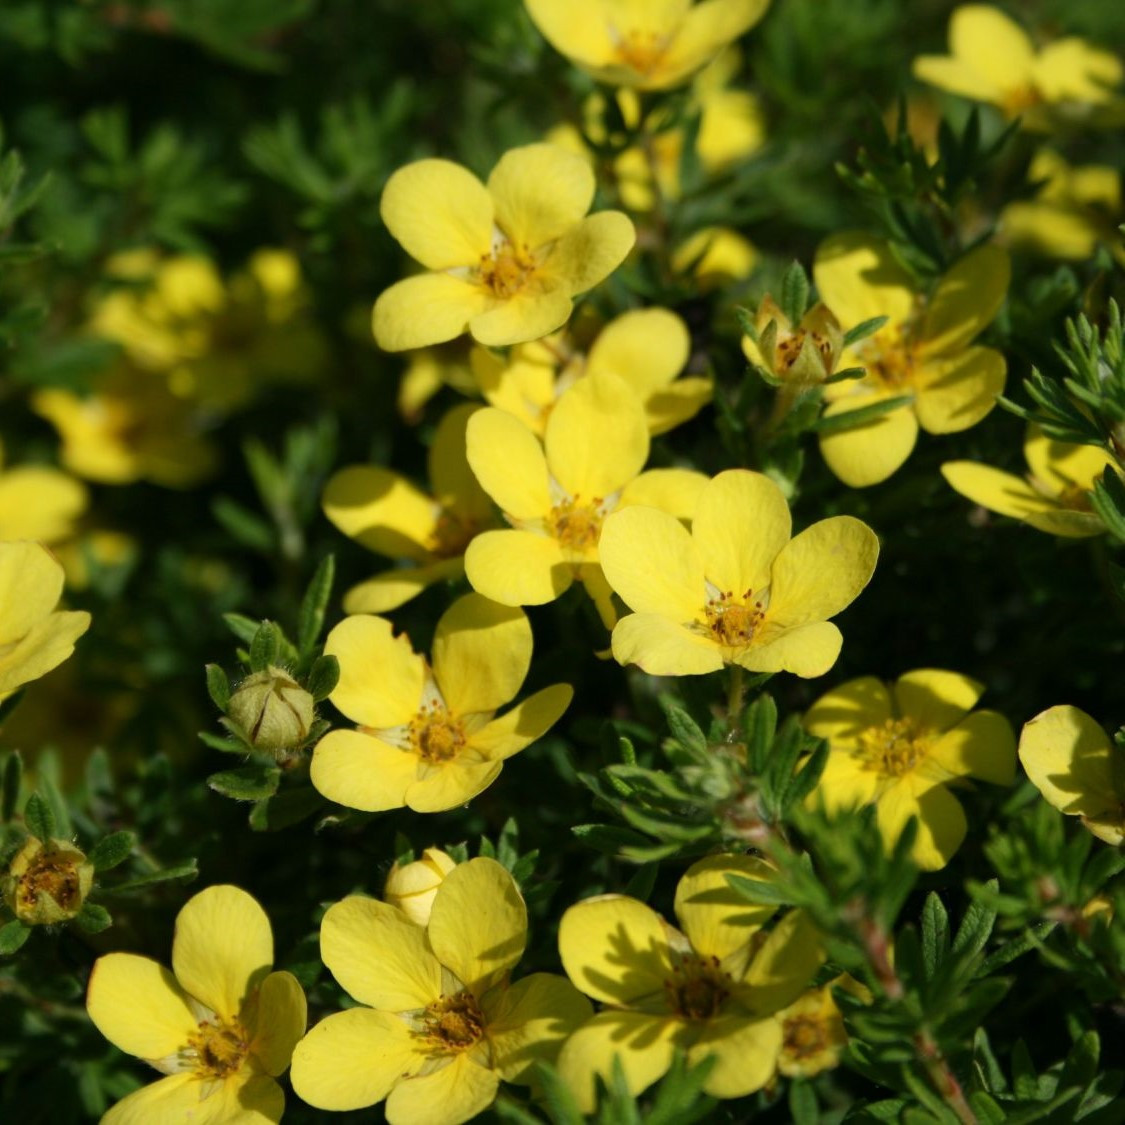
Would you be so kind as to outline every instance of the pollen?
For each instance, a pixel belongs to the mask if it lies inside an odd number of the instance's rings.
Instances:
[[[593,549],[597,544],[604,515],[601,509],[601,498],[595,498],[591,504],[581,504],[576,495],[553,507],[547,521],[547,530],[563,547],[572,551],[583,553]]]
[[[474,522],[463,518],[445,508],[439,516],[426,544],[431,554],[440,559],[453,558],[463,555],[469,543],[479,529]]]
[[[777,373],[789,372],[799,357],[806,339],[811,338],[814,346],[822,358],[827,368],[831,365],[833,358],[833,347],[831,341],[821,333],[798,328],[791,334],[779,339],[776,346],[777,356],[776,363]]]
[[[427,1006],[421,1017],[421,1027],[414,1033],[424,1040],[428,1049],[434,1053],[445,1054],[460,1053],[474,1046],[484,1035],[484,1016],[471,992],[464,990],[451,996],[443,997]]]
[[[188,1039],[188,1056],[196,1073],[203,1078],[222,1079],[237,1071],[242,1065],[249,1051],[249,1036],[239,1022],[218,1022],[204,1021],[199,1024],[198,1031]]]
[[[914,367],[914,352],[909,338],[900,326],[887,326],[857,347],[858,354],[870,377],[887,389],[897,390],[907,387],[913,379]]]
[[[51,848],[45,848],[33,859],[24,873],[17,878],[16,909],[18,914],[34,912],[42,895],[48,896],[64,911],[76,911],[82,906],[83,894],[78,866],[71,858]]]
[[[503,241],[489,254],[481,256],[478,272],[480,282],[498,298],[510,298],[527,288],[535,273],[536,267],[535,261],[529,249]]]
[[[460,754],[467,742],[463,726],[450,716],[440,704],[434,703],[427,707],[423,707],[410,723],[408,735],[412,749],[427,763],[436,764],[451,761]]]
[[[752,591],[747,590],[741,599],[737,599],[731,591],[709,600],[705,608],[708,629],[715,640],[723,646],[738,647],[750,644],[765,615],[761,600],[750,602]]]
[[[623,34],[619,32],[615,34],[617,56],[621,63],[639,73],[645,75],[651,75],[659,66],[668,48],[670,37],[651,31],[632,30]]]
[[[671,1011],[682,1018],[694,1021],[708,1020],[718,1015],[724,1002],[730,994],[731,979],[721,970],[719,959],[713,956],[708,958],[691,955],[681,958],[673,967],[671,976],[664,980],[665,997]]]
[[[909,718],[887,719],[882,725],[871,727],[860,733],[857,755],[866,769],[873,770],[884,777],[901,777],[916,767],[927,755],[931,738],[921,728],[915,720]]]

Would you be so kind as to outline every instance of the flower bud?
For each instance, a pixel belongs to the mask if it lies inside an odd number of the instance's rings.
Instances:
[[[253,674],[244,680],[232,696],[228,708],[228,716],[240,729],[245,738],[256,748],[274,753],[295,749],[305,740],[314,721],[314,701],[312,695],[301,687],[284,669],[271,666],[264,671]]]
[[[748,358],[781,382],[808,385],[822,383],[834,372],[842,348],[843,334],[837,318],[823,303],[818,303],[806,313],[795,328],[780,307],[767,295],[760,304],[755,319],[755,328],[758,334],[757,342],[744,338],[743,349]]]
[[[433,901],[443,880],[456,865],[455,861],[444,852],[436,848],[427,848],[419,860],[401,866],[396,862],[387,877],[384,889],[384,900],[399,908],[415,923],[421,926],[428,924]]]
[[[45,844],[36,837],[30,837],[13,859],[3,880],[3,899],[19,920],[28,925],[45,925],[61,923],[74,918],[80,911],[93,883],[94,868],[83,852],[66,840],[52,839]]]

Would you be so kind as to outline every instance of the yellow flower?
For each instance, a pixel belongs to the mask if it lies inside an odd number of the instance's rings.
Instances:
[[[59,611],[55,609],[63,590],[64,572],[59,563],[40,544],[24,541],[0,542],[0,699],[55,668],[72,654],[75,642],[90,627],[90,614],[84,611]]]
[[[474,347],[471,359],[473,373],[482,394],[490,404],[516,416],[538,436],[544,437],[547,421],[559,396],[580,378],[608,373],[619,378],[634,391],[644,405],[650,434],[662,434],[694,416],[712,398],[713,380],[700,376],[678,377],[689,360],[691,341],[687,326],[678,315],[662,307],[628,311],[604,326],[588,348],[584,351],[567,331],[514,348],[506,360],[484,348]]]
[[[680,84],[761,19],[770,0],[709,0],[694,5],[690,0],[656,3],[631,0],[525,0],[528,13],[546,39],[561,53],[602,82],[648,90],[666,89]]]
[[[1028,129],[1049,130],[1057,119],[1095,120],[1121,105],[1114,88],[1122,82],[1122,65],[1114,55],[1074,36],[1058,39],[1037,50],[1024,29],[996,7],[971,3],[954,9],[949,26],[950,56],[918,56],[913,67],[916,78],[951,92],[998,106],[1007,117],[1021,117]]]
[[[702,288],[707,289],[749,277],[758,262],[758,252],[750,241],[732,228],[709,226],[698,230],[674,250],[671,259],[672,268],[680,274],[691,274]]]
[[[955,672],[925,669],[906,673],[890,688],[871,676],[847,682],[823,696],[805,713],[805,729],[829,742],[827,765],[810,802],[820,803],[829,811],[875,803],[877,824],[889,851],[893,847],[911,815],[919,820],[912,856],[916,864],[927,871],[945,866],[963,840],[967,827],[964,811],[947,786],[970,776],[999,785],[1013,784],[1015,764],[1015,739],[1009,722],[997,711],[971,711],[983,691],[983,685]]]
[[[942,475],[956,491],[989,510],[1017,519],[1047,533],[1067,537],[1086,537],[1102,534],[1106,529],[1091,507],[1088,494],[1104,470],[1116,463],[1104,449],[1089,445],[1078,445],[1052,440],[1034,425],[1029,427],[1023,449],[1030,473],[1022,478],[984,464],[968,461],[947,462],[941,466]]]
[[[1005,206],[1000,217],[1000,234],[1009,244],[1048,256],[1072,260],[1086,260],[1093,255],[1099,242],[1109,245],[1121,261],[1124,252],[1118,226],[1122,206],[1121,179],[1116,168],[1103,165],[1070,166],[1056,151],[1041,148],[1032,160],[1028,173],[1029,180],[1043,183],[1033,199],[1015,201]]]
[[[392,235],[428,272],[397,283],[378,297],[373,314],[373,331],[379,346],[390,352],[417,348],[453,339],[468,330],[477,341],[490,346],[504,346],[543,337],[563,325],[570,315],[573,298],[598,284],[622,262],[635,240],[633,225],[622,212],[606,211],[587,216],[596,189],[594,173],[582,159],[551,144],[534,144],[507,151],[489,176],[487,187],[465,168],[446,160],[426,159],[408,165],[391,175],[381,198],[381,214]]]
[[[1097,838],[1115,846],[1125,843],[1125,754],[1113,744],[1100,725],[1086,713],[1073,706],[1059,705],[1044,711],[1024,725],[1019,742],[1019,758],[1029,778],[1047,801],[1065,814],[1080,816],[1085,827]]]
[[[527,909],[512,876],[496,861],[481,857],[456,866],[439,886],[425,929],[409,920],[394,906],[354,894],[329,908],[321,925],[321,957],[338,982],[361,1005],[327,1017],[311,1029],[294,1052],[292,1078],[295,1093],[316,1108],[337,1111],[361,1109],[386,1100],[385,1115],[390,1125],[460,1125],[491,1105],[502,1081],[529,1085],[535,1060],[552,1060],[569,1031],[589,1016],[591,1006],[564,978],[540,972],[510,984],[509,975],[525,950],[527,931]]]
[[[285,1096],[276,1079],[289,1065],[292,1052],[306,1027],[306,1001],[299,983],[289,972],[272,972],[273,940],[269,920],[257,901],[237,887],[219,884],[192,896],[177,916],[170,972],[153,959],[128,953],[111,953],[98,959],[90,976],[86,1009],[99,1031],[122,1051],[137,1056],[167,1076],[119,1101],[102,1119],[102,1125],[197,1121],[212,1124],[264,1125],[281,1120]]]
[[[56,469],[41,465],[20,465],[3,469],[3,446],[0,442],[0,541],[26,539],[53,545],[74,535],[76,522],[86,509],[88,502],[87,490],[79,481]]]
[[[11,861],[2,885],[4,901],[19,920],[29,925],[47,925],[60,923],[78,916],[93,883],[94,869],[84,853],[67,840],[51,839],[47,843],[30,836]]]
[[[796,999],[820,965],[821,953],[815,930],[801,912],[791,911],[767,934],[763,928],[774,908],[751,905],[728,884],[728,874],[768,881],[773,873],[763,861],[745,856],[718,855],[696,862],[681,879],[674,898],[678,930],[645,904],[627,896],[607,894],[570,906],[559,924],[559,950],[566,973],[579,989],[606,1007],[571,1035],[560,1054],[558,1066],[585,1114],[595,1111],[595,1075],[608,1080],[617,1056],[631,1094],[638,1094],[665,1074],[677,1049],[685,1051],[689,1065],[716,1058],[702,1089],[718,1098],[739,1098],[762,1088],[773,1076],[783,1041],[782,1026],[772,1015]]]
[[[778,1071],[787,1077],[808,1078],[837,1066],[848,1040],[842,1015],[832,995],[832,984],[853,989],[863,987],[844,975],[822,988],[805,991],[793,1004],[774,1015],[782,1029],[782,1045],[778,1060]]]
[[[400,383],[396,404],[403,418],[412,423],[420,420],[424,407],[444,385],[468,396],[475,396],[478,390],[463,347],[455,344],[417,349],[411,355]]]
[[[796,327],[768,294],[760,303],[755,316],[756,341],[747,335],[742,337],[742,350],[747,359],[781,381],[803,386],[823,383],[835,370],[842,346],[843,336],[838,320],[829,308],[820,302],[807,311]]]
[[[574,693],[569,685],[557,684],[537,692],[496,719],[495,712],[515,697],[527,675],[532,651],[531,627],[522,611],[498,605],[474,593],[458,599],[439,620],[432,648],[433,667],[412,650],[408,637],[394,635],[389,620],[363,615],[348,617],[330,632],[324,650],[340,662],[340,681],[329,698],[358,728],[333,730],[318,742],[311,763],[311,782],[325,797],[349,807],[373,812],[406,806],[420,812],[438,812],[463,804],[494,782],[505,760],[540,738],[562,716]]]
[[[490,407],[474,415],[468,427],[468,460],[481,484],[501,509],[513,529],[484,532],[471,542],[465,556],[466,573],[475,590],[504,605],[535,605],[550,602],[565,592],[576,578],[584,583],[608,626],[615,619],[599,561],[599,532],[608,513],[630,504],[652,504],[689,518],[706,477],[683,468],[641,472],[649,450],[648,421],[638,396],[619,378],[605,371],[579,380],[559,398],[547,421],[542,444],[524,424],[508,412]]]
[[[435,897],[446,876],[457,866],[455,861],[441,849],[432,847],[424,850],[421,859],[402,865],[396,862],[389,873],[385,882],[383,896],[385,901],[399,908],[416,924],[424,927],[428,923]]]
[[[818,250],[813,272],[821,299],[834,312],[845,332],[872,317],[887,316],[887,324],[842,355],[840,367],[864,366],[867,376],[827,386],[827,416],[839,415],[900,396],[909,396],[912,401],[859,426],[821,435],[820,448],[830,470],[846,484],[859,488],[885,481],[906,461],[916,442],[919,426],[928,433],[943,434],[967,430],[991,411],[1004,385],[1007,365],[1001,352],[970,343],[991,321],[1005,299],[1011,270],[1007,253],[994,245],[981,246],[960,259],[938,282],[926,301],[915,292],[909,273],[897,263],[886,244],[866,234],[850,232],[828,238]]]
[[[379,466],[352,466],[335,473],[326,486],[322,506],[327,517],[342,532],[369,549],[393,559],[407,559],[411,565],[388,570],[352,587],[343,597],[346,613],[381,613],[399,607],[435,583],[462,577],[466,547],[480,531],[497,525],[491,502],[475,479],[466,459],[466,426],[478,406],[467,404],[450,409],[438,426],[428,454],[431,494],[427,494],[397,473]]]
[[[828,620],[848,606],[870,580],[878,554],[878,540],[869,527],[853,517],[839,516],[819,521],[791,540],[791,516],[781,490],[764,475],[744,470],[731,470],[714,477],[700,493],[690,534],[673,516],[642,506],[607,517],[601,538],[600,558],[608,583],[635,613],[622,618],[613,631],[613,654],[620,664],[635,663],[652,675],[687,675],[713,672],[732,662],[754,672],[788,671],[803,677],[821,676],[835,664],[843,640],[839,629]]]

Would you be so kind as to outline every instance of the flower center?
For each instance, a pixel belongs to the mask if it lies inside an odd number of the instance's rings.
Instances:
[[[32,860],[26,871],[19,877],[16,895],[18,907],[27,912],[33,912],[41,896],[46,895],[65,911],[76,911],[82,904],[83,898],[78,868],[73,861],[47,848]]]
[[[819,1054],[831,1046],[828,1028],[823,1020],[808,1016],[796,1016],[785,1019],[783,1027],[783,1051],[792,1058],[802,1060]]]
[[[623,33],[611,28],[610,33],[615,42],[617,56],[622,64],[643,75],[651,75],[661,61],[668,47],[671,37],[654,31],[631,30]]]
[[[707,626],[713,638],[723,646],[740,647],[749,644],[765,616],[765,612],[761,600],[746,605],[753,591],[747,590],[741,599],[736,599],[732,592],[727,592],[709,600],[705,607]]]
[[[188,1045],[189,1055],[193,1056],[194,1070],[200,1077],[215,1079],[225,1078],[240,1068],[249,1051],[249,1039],[241,1024],[235,1021],[229,1023],[204,1021],[200,1023],[197,1032],[189,1037]]]
[[[478,270],[480,282],[498,298],[510,298],[525,288],[535,272],[536,264],[530,252],[526,247],[520,248],[505,240],[494,247],[490,254],[482,255]]]
[[[1003,113],[1009,117],[1014,117],[1043,103],[1043,98],[1039,91],[1031,84],[1007,90],[1000,104]]]
[[[672,976],[664,980],[664,989],[669,1007],[676,1015],[689,1020],[706,1020],[717,1016],[723,1003],[730,994],[730,977],[721,970],[718,957],[705,959],[696,955],[689,955],[679,959],[672,969]]]
[[[475,998],[469,991],[464,990],[451,996],[445,996],[427,1006],[422,1015],[420,1029],[414,1033],[426,1041],[427,1047],[433,1052],[447,1054],[459,1053],[473,1047],[484,1035],[484,1018]]]
[[[451,717],[439,703],[435,702],[427,707],[423,707],[409,724],[408,737],[414,751],[427,763],[443,763],[456,758],[466,745],[466,737],[462,725]]]
[[[830,367],[833,359],[833,349],[831,341],[821,333],[797,327],[791,334],[778,338],[776,345],[776,373],[784,373],[791,369],[799,357],[806,339],[811,336],[812,342],[823,359],[827,371]]]
[[[912,381],[914,362],[913,348],[906,334],[901,327],[896,325],[883,328],[869,339],[857,346],[859,356],[870,377],[887,389],[900,390]]]
[[[900,777],[911,771],[928,753],[931,737],[922,730],[915,720],[909,718],[887,719],[882,725],[868,728],[860,734],[857,755],[865,768],[875,771],[885,777]]]
[[[437,520],[427,545],[430,552],[439,559],[451,558],[463,555],[469,543],[478,531],[474,521],[464,519],[448,510],[443,510]]]
[[[601,509],[602,498],[595,498],[591,504],[579,504],[579,497],[575,496],[553,506],[547,521],[547,530],[563,547],[576,552],[585,552],[595,547],[599,537],[603,516]]]

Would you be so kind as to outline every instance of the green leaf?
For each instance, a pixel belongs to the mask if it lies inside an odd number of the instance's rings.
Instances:
[[[324,808],[326,801],[311,785],[288,790],[256,803],[251,811],[249,818],[250,827],[256,831],[278,831],[295,825]]]
[[[983,1091],[977,1091],[969,1095],[968,1100],[970,1107],[976,1115],[981,1125],[1003,1125],[1008,1119],[1008,1115],[1000,1105],[987,1093]]]
[[[667,697],[662,697],[660,701],[672,736],[679,744],[692,753],[701,754],[705,752],[707,747],[707,740],[703,731],[684,709]]]
[[[112,926],[112,918],[108,911],[100,905],[86,901],[81,910],[74,920],[79,929],[91,934],[98,933]]]
[[[950,946],[950,930],[948,914],[936,892],[931,892],[925,900],[922,916],[921,946],[923,971],[925,979],[932,980],[948,955]]]
[[[191,859],[113,886],[99,886],[99,892],[106,895],[111,894],[131,893],[162,883],[175,880],[189,880],[195,878],[198,874],[197,860]]]
[[[624,847],[643,847],[649,844],[648,838],[637,832],[623,827],[600,824],[574,825],[571,830],[583,843],[597,851],[610,855],[617,855]]]
[[[0,780],[0,823],[6,823],[13,819],[18,801],[20,786],[22,778],[22,760],[18,750],[12,750],[6,755]]]
[[[0,956],[10,956],[20,949],[30,936],[31,932],[31,927],[25,925],[22,921],[15,919],[0,927]]]
[[[1062,1091],[1072,1087],[1084,1088],[1092,1082],[1097,1073],[1100,1054],[1100,1040],[1096,1031],[1090,1030],[1081,1036],[1073,1046],[1065,1061],[1059,1080],[1058,1090]]]
[[[747,742],[748,763],[752,772],[758,775],[764,770],[775,735],[778,715],[776,704],[770,695],[762,694],[745,710],[744,729]]]
[[[777,881],[763,881],[736,874],[726,876],[727,882],[741,895],[750,902],[757,905],[791,905],[794,901],[793,896]]]
[[[213,774],[207,780],[208,786],[213,790],[234,800],[257,801],[273,796],[277,790],[281,774],[280,768],[275,765],[251,764],[242,768]]]
[[[1120,542],[1125,542],[1125,484],[1117,471],[1108,466],[1089,494],[1091,505],[1112,536]]]
[[[307,589],[299,610],[297,644],[299,653],[302,657],[311,651],[317,642],[322,628],[335,577],[335,562],[333,554],[328,554],[321,560]]]
[[[262,621],[256,630],[250,642],[250,667],[253,672],[265,671],[268,667],[277,663],[280,647],[280,639],[278,627],[271,621]]]
[[[229,497],[220,495],[213,500],[211,506],[212,514],[216,520],[239,544],[262,554],[273,555],[276,550],[276,535],[271,525],[254,512]]]
[[[198,732],[199,739],[210,748],[223,752],[244,755],[250,752],[250,747],[243,741],[219,736],[209,732]],[[235,724],[230,724],[232,730]]]
[[[340,672],[338,660],[334,655],[321,655],[312,665],[305,685],[306,689],[313,697],[315,701],[319,702],[327,698],[338,684]]]
[[[206,673],[207,690],[212,701],[221,712],[225,713],[228,707],[231,693],[229,681],[225,672],[218,664],[207,664]]]
[[[846,332],[843,337],[842,348],[848,348],[863,339],[877,332],[888,320],[888,316],[877,316],[863,321]]]
[[[798,1079],[792,1082],[789,1087],[788,1102],[790,1117],[794,1125],[817,1125],[820,1120],[820,1114],[818,1101],[814,1088],[809,1082]]]
[[[577,1101],[568,1084],[563,1081],[555,1068],[542,1061],[537,1061],[533,1064],[532,1073],[540,1089],[543,1102],[551,1121],[556,1125],[581,1125],[586,1119],[579,1109]]]
[[[822,417],[815,422],[811,429],[820,434],[830,434],[862,427],[889,413],[908,405],[913,402],[913,395],[903,395],[877,401],[866,406],[846,412]]]
[[[24,810],[24,820],[28,831],[46,844],[56,833],[55,817],[48,802],[41,797],[39,793],[35,792],[29,797]]]
[[[804,316],[808,303],[810,287],[808,276],[800,263],[795,260],[787,269],[782,279],[781,292],[779,304],[782,310],[789,319],[792,325],[796,326]]]
[[[976,955],[983,951],[991,935],[997,914],[978,899],[974,899],[967,909],[952,944],[952,953],[956,956],[964,958]],[[998,882],[994,879],[989,881],[984,885],[994,892],[998,889]]]
[[[131,854],[136,842],[136,836],[130,831],[124,830],[109,835],[101,839],[89,853],[88,858],[98,872],[108,870],[119,865]]]
[[[260,626],[259,622],[240,614],[232,613],[224,613],[222,616],[224,621],[238,639],[247,645],[251,644]]]

